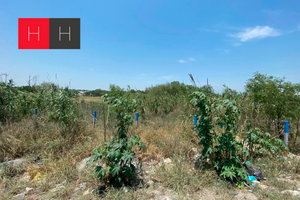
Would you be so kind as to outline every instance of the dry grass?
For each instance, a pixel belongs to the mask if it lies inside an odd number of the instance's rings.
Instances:
[[[161,117],[155,117],[150,120],[148,120],[141,124],[137,127],[133,128],[132,134],[136,134],[140,136],[141,140],[145,143],[147,148],[146,155],[148,158],[160,160],[162,157],[166,158],[171,157],[176,154],[182,155],[186,157],[186,159],[190,159],[192,155],[191,147],[199,147],[193,143],[196,141],[197,143],[197,137],[193,134],[193,130],[192,125],[187,122],[181,125],[180,119],[173,118],[174,121],[170,120],[162,120]],[[189,131],[186,131],[187,127],[189,128]]]
[[[6,159],[12,159],[27,156],[34,158],[38,156],[44,156],[50,154],[54,156],[61,156],[65,152],[69,152],[73,147],[77,145],[81,145],[84,140],[88,137],[92,137],[94,133],[83,123],[76,124],[76,130],[68,135],[64,136],[62,135],[60,130],[59,123],[44,121],[42,118],[37,120],[31,119],[24,119],[21,121],[10,126],[4,127],[0,133],[1,138],[0,143],[1,160],[0,161],[4,161]]]
[[[25,119],[9,127],[2,127],[0,146],[1,150],[0,155],[2,161],[8,158],[26,157],[32,159],[40,156],[44,164],[38,165],[33,163],[29,163],[20,169],[4,168],[0,174],[0,199],[10,199],[14,196],[25,191],[26,187],[34,188],[32,193],[27,194],[28,199],[136,199],[145,199],[156,198],[160,196],[174,194],[179,199],[230,199],[234,198],[233,192],[237,190],[233,185],[219,179],[217,175],[213,169],[196,169],[191,161],[194,154],[191,149],[196,147],[200,153],[201,148],[196,144],[200,141],[193,133],[193,122],[181,122],[180,118],[175,118],[176,113],[172,113],[166,117],[151,117],[140,121],[139,127],[135,125],[130,128],[129,136],[138,134],[146,145],[147,151],[140,155],[145,163],[152,159],[161,163],[164,158],[171,158],[172,163],[168,165],[156,165],[155,173],[152,177],[159,182],[150,188],[144,188],[136,190],[132,188],[108,188],[105,193],[100,196],[93,194],[82,195],[84,191],[78,190],[78,185],[86,182],[87,188],[96,188],[100,183],[94,176],[92,167],[88,167],[79,173],[76,169],[77,163],[87,157],[91,156],[93,149],[104,142],[103,137],[103,128],[100,124],[93,129],[90,123],[81,123],[75,136],[65,138],[61,136],[58,124],[37,120]],[[253,189],[253,193],[260,199],[296,199],[290,195],[284,195],[279,192],[293,186],[278,181],[276,177],[283,173],[292,177],[300,177],[300,162],[287,160],[281,161],[277,158],[265,158],[252,163],[256,166],[260,167],[267,178],[267,184],[277,190],[269,190]],[[107,133],[107,139],[111,140],[114,130],[111,126]],[[219,188],[213,184],[217,182],[222,184]],[[60,184],[64,186],[56,191],[55,189]],[[28,181],[23,180],[26,175],[30,177]]]
[[[96,97],[84,96],[80,95],[79,98],[79,102],[102,102],[101,97]]]

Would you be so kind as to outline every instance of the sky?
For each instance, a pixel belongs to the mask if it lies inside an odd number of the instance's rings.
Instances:
[[[191,84],[188,74],[192,74],[199,85],[203,86],[208,81],[214,88],[216,92],[221,92],[224,84],[238,91],[244,91],[245,82],[257,72],[278,77],[286,77],[287,82],[300,83],[300,0],[266,0],[262,1],[250,0],[229,0],[225,1],[206,0],[147,0],[75,1],[47,0],[39,1],[16,1],[0,1],[0,74],[6,73],[18,86],[26,85],[29,75],[36,78],[37,84],[50,81],[63,87],[68,86],[73,89],[108,89],[110,84],[115,84],[127,89],[128,84],[133,89],[143,90],[147,87],[174,81]],[[18,49],[18,18],[81,18],[81,49],[68,49],[28,50]]]

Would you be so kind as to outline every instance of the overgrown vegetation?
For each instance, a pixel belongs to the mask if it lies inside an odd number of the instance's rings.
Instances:
[[[266,132],[262,132],[259,128],[255,128],[250,130],[247,132],[247,137],[243,140],[243,144],[247,147],[246,156],[250,159],[252,160],[253,158],[260,157],[264,155],[268,155],[268,156],[281,154],[284,151],[288,151],[288,147],[284,144],[282,140],[275,137],[271,137],[270,133]]]
[[[236,120],[240,113],[239,109],[231,100],[225,99],[225,100],[213,97],[208,97],[203,93],[198,91],[191,94],[191,104],[197,108],[196,113],[198,117],[196,131],[200,139],[199,145],[203,146],[202,154],[200,158],[203,161],[207,160],[212,164],[219,174],[221,176],[236,183],[237,181],[239,186],[243,180],[248,180],[246,171],[243,165],[247,159],[250,159],[250,154],[252,157],[256,156],[269,155],[268,152],[279,154],[283,152],[283,150],[288,150],[285,144],[279,138],[271,138],[271,134],[261,132],[258,127],[247,132],[247,136],[243,142],[238,142],[235,136],[237,135]]]
[[[243,153],[245,150],[242,145],[242,143],[236,141],[235,136],[237,133],[235,124],[236,118],[240,111],[230,100],[221,100],[213,98],[209,99],[201,92],[193,92],[191,102],[193,106],[197,107],[198,123],[196,130],[201,140],[198,144],[203,146],[202,154],[200,158],[202,160],[210,159],[210,161],[223,178],[236,182],[240,182],[247,179],[247,174],[245,169],[242,165]]]
[[[210,85],[198,87],[194,80],[193,85],[174,82],[150,87],[143,91],[136,91],[129,87],[125,90],[115,85],[110,85],[109,91],[99,90],[93,92],[87,91],[86,96],[97,96],[97,101],[93,102],[78,101],[78,91],[60,87],[51,83],[18,87],[14,86],[13,80],[0,84],[0,162],[17,158],[26,157],[32,159],[38,156],[45,161],[39,172],[40,176],[49,181],[38,186],[43,192],[47,191],[56,184],[65,180],[74,185],[81,181],[89,182],[94,188],[99,184],[98,179],[107,184],[118,185],[131,185],[136,175],[136,170],[141,167],[141,160],[147,163],[150,159],[161,163],[164,158],[172,158],[174,166],[158,168],[156,176],[168,187],[184,195],[188,191],[199,190],[198,183],[202,187],[213,182],[201,180],[209,175],[213,180],[239,188],[243,188],[243,181],[247,179],[243,165],[245,161],[249,160],[253,163],[264,168],[267,176],[279,175],[281,172],[299,174],[299,167],[286,164],[283,160],[278,167],[269,163],[263,165],[258,161],[270,159],[278,161],[283,151],[299,152],[300,148],[299,135],[300,109],[300,84],[293,84],[280,78],[255,73],[246,83],[245,92],[238,92],[226,86],[221,94],[215,93]],[[29,168],[18,171],[8,168],[1,172],[1,179],[0,188],[7,189],[8,198],[21,192],[16,179],[26,173],[32,173]],[[88,170],[78,176],[75,167],[76,163],[93,154],[92,160],[97,164],[92,175]],[[201,153],[201,161],[209,163],[210,167],[194,169],[193,158],[195,149]],[[290,121],[290,127],[289,150],[282,141],[283,133],[283,120]],[[51,198],[67,198],[73,193],[71,187]],[[141,117],[138,127],[133,126],[135,112],[139,112]],[[92,111],[97,111],[96,127],[92,128]],[[193,115],[197,115],[197,127],[193,130]],[[37,116],[33,115],[35,108],[38,112]],[[106,192],[110,196],[113,189]],[[267,167],[274,167],[273,171]],[[187,186],[183,188],[182,182]],[[37,177],[36,173],[31,177]]]
[[[133,162],[135,155],[133,149],[135,146],[139,146],[141,150],[145,151],[145,146],[138,135],[132,137],[128,140],[127,134],[129,126],[133,124],[133,118],[132,114],[136,109],[137,105],[134,99],[130,99],[119,97],[109,97],[105,94],[104,99],[107,103],[112,104],[112,108],[117,112],[117,122],[116,126],[117,130],[117,136],[116,134],[111,142],[106,142],[104,146],[100,146],[96,147],[93,152],[94,156],[90,159],[94,162],[100,160],[104,161],[105,168],[100,165],[96,166],[95,171],[96,176],[101,180],[107,181],[113,184],[130,183],[136,172],[136,167]],[[141,164],[142,166],[141,160],[138,161],[141,168]]]

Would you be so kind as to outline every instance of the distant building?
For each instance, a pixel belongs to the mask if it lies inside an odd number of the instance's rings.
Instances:
[[[85,91],[78,91],[79,96],[80,95],[83,95]]]

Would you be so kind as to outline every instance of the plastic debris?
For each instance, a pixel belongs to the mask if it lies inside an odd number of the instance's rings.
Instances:
[[[253,181],[257,181],[257,179],[253,176],[248,176],[248,177],[251,182]]]
[[[249,165],[246,164],[245,166],[248,176],[254,176],[258,181],[262,180],[266,180],[265,176],[262,173],[261,169],[259,168],[253,167]]]

